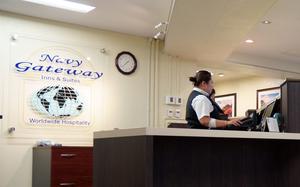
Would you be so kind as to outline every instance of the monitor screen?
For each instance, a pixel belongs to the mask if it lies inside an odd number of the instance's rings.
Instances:
[[[280,111],[279,106],[280,108],[280,99],[278,99],[274,100],[274,101],[270,103],[266,106],[260,111],[260,124],[259,124],[261,128],[262,131],[265,131],[266,130],[265,126],[266,128],[266,118],[268,117],[272,117],[274,113],[278,112]]]
[[[272,117],[273,110],[275,105],[275,101],[271,103],[265,108],[265,111],[263,116],[264,118],[268,117]]]

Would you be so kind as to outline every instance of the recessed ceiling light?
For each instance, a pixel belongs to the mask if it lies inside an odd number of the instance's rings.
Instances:
[[[245,40],[246,43],[254,43],[254,41],[250,39]]]
[[[39,4],[52,7],[69,10],[72,11],[83,13],[87,13],[96,8],[96,7],[91,6],[79,3],[69,1],[65,0],[22,0],[24,1]]]
[[[219,78],[220,77],[224,77],[224,74],[222,73],[218,73]]]
[[[262,23],[265,24],[271,24],[272,22],[268,20],[263,20]]]

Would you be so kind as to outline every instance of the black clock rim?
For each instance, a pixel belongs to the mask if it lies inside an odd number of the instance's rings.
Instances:
[[[116,56],[115,60],[115,64],[119,72],[125,75],[128,75],[134,73],[137,67],[137,61],[134,55],[131,53],[127,51],[123,51],[121,52]],[[134,67],[131,71],[127,72],[123,71],[119,66],[118,64],[118,60],[122,54],[123,55],[126,54],[127,54],[133,58],[134,62]]]

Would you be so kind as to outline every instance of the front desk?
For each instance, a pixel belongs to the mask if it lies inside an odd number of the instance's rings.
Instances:
[[[233,186],[240,187],[244,186],[255,187],[263,187],[270,186],[274,187],[293,186],[300,186],[300,134],[292,133],[278,133],[256,132],[212,130],[178,129],[156,128],[140,128],[134,129],[104,131],[94,132],[94,187],[101,187],[201,187],[214,187]]]

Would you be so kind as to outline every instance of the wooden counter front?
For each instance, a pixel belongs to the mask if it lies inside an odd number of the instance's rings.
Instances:
[[[134,129],[107,131],[95,132],[94,137],[94,187],[109,187],[113,186],[132,187],[207,187],[233,186],[235,187],[245,186],[250,187],[265,186],[279,187],[286,186],[300,186],[300,179],[299,175],[300,167],[300,138],[299,134],[290,134],[251,132],[207,130],[179,129],[164,129],[143,128],[139,129]]]

